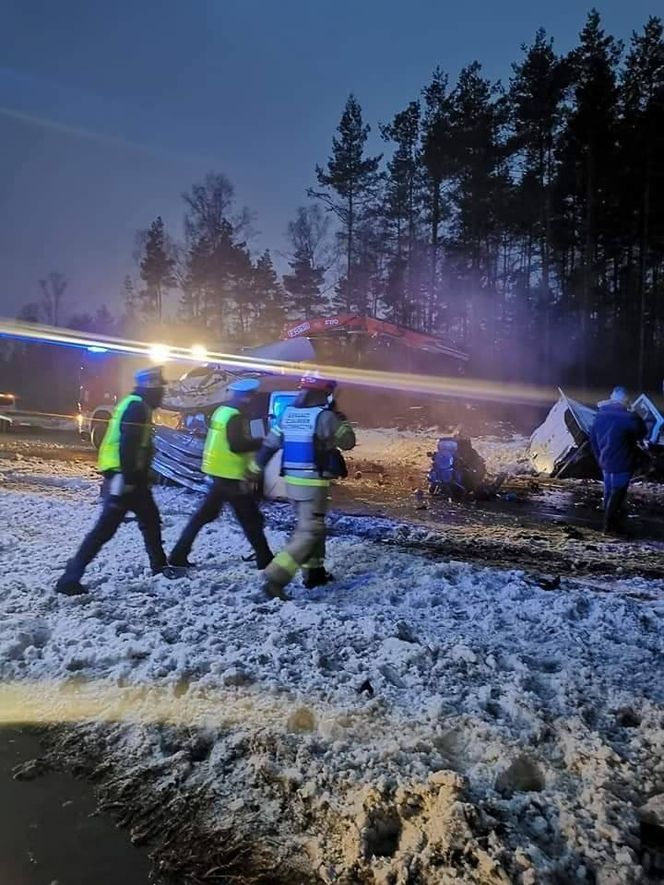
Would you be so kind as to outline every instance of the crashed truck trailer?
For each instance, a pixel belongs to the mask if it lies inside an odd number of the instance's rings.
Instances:
[[[567,396],[564,391],[559,390],[560,397],[548,414],[545,420],[531,435],[529,451],[531,463],[536,473],[562,479],[569,478],[599,478],[601,473],[590,444],[590,432],[598,411]],[[664,417],[652,400],[643,393],[634,402],[633,409],[644,419],[648,432],[646,439],[652,454],[649,473],[655,478],[664,478]]]
[[[201,469],[203,451],[210,420],[214,411],[230,397],[229,385],[239,377],[255,376],[259,382],[259,387],[249,406],[248,416],[252,435],[258,439],[264,438],[272,425],[297,395],[298,378],[264,373],[230,371],[218,365],[207,365],[194,368],[177,381],[168,385],[159,415],[162,421],[155,426],[153,469],[163,479],[196,491],[204,492],[207,488],[207,479]],[[245,351],[246,355],[256,359],[275,360],[293,363],[311,362],[316,357],[311,343],[304,338],[295,341],[281,342]],[[285,498],[285,489],[281,473],[280,453],[270,461],[263,478],[263,494],[270,498]]]
[[[355,357],[363,367],[381,368],[379,354],[388,355],[390,366],[396,360],[414,367],[413,355],[419,354],[427,370],[431,370],[431,358],[437,355],[442,361],[438,366],[458,370],[468,356],[440,339],[372,318],[355,315],[311,319],[286,327],[281,341],[243,352],[251,357],[304,364],[313,362],[325,364],[344,364]],[[239,376],[218,365],[193,369],[177,383],[169,385],[164,404],[165,426],[158,427],[155,435],[156,453],[154,468],[164,478],[196,490],[205,489],[206,480],[200,470],[204,440],[212,411],[226,399],[228,383]],[[294,399],[294,379],[266,373],[260,375],[261,385],[252,407],[252,433],[262,438],[285,405]],[[280,476],[280,459],[277,455],[270,463],[264,480],[264,492],[269,497],[282,497],[285,491]],[[354,405],[366,409],[366,396],[360,394]],[[339,345],[353,340],[355,346],[350,352]],[[372,409],[376,412],[376,398],[372,397]],[[315,350],[311,338],[317,342]]]

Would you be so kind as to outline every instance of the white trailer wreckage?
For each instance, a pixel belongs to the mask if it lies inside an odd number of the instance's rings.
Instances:
[[[271,425],[294,400],[297,394],[297,379],[279,374],[251,373],[228,370],[218,365],[209,365],[195,368],[168,386],[161,411],[166,413],[164,423],[157,423],[154,436],[155,454],[152,465],[155,472],[164,479],[193,490],[204,491],[207,487],[207,479],[201,470],[202,454],[210,417],[216,408],[230,398],[229,385],[240,376],[252,375],[260,381],[260,386],[249,407],[250,428],[253,436],[262,439],[267,435]],[[299,338],[289,341],[283,341],[246,351],[252,358],[295,363],[304,363],[315,359],[315,351],[307,338]],[[263,495],[269,498],[282,498],[286,496],[282,478],[280,453],[270,461],[263,478]]]
[[[590,432],[598,411],[567,396],[563,390],[559,389],[559,398],[548,414],[546,420],[531,434],[529,451],[531,463],[536,473],[560,479],[579,478],[596,478],[601,475],[590,444]],[[664,417],[650,398],[642,393],[634,402],[633,409],[643,418],[648,432],[645,440],[650,456],[647,460],[647,472],[655,478],[664,478]]]

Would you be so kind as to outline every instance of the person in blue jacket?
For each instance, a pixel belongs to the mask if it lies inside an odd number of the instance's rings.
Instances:
[[[637,463],[639,443],[644,439],[647,433],[646,425],[640,416],[631,410],[628,394],[624,387],[619,386],[614,389],[609,400],[598,403],[597,415],[590,434],[590,440],[593,451],[603,474],[604,482],[604,515],[603,528],[604,532],[618,531],[620,527],[620,519],[628,488]]]

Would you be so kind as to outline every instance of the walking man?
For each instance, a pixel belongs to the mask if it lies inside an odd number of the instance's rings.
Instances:
[[[128,512],[135,513],[148,555],[153,575],[162,573],[170,577],[162,542],[160,518],[149,484],[149,473],[153,455],[152,442],[152,413],[163,401],[165,385],[161,367],[140,370],[135,377],[136,388],[116,406],[99,450],[98,468],[104,479],[102,494],[104,501],[102,512],[96,524],[84,540],[75,556],[69,560],[65,571],[56,584],[56,591],[66,595],[79,595],[87,592],[80,582],[86,568],[102,548],[114,535]]]
[[[259,380],[253,379],[237,379],[230,385],[231,399],[213,414],[204,449],[202,469],[211,479],[212,483],[203,502],[187,524],[169,557],[169,565],[180,568],[192,567],[188,557],[198,533],[207,524],[218,518],[225,504],[229,504],[254,551],[258,568],[263,570],[273,557],[264,533],[264,521],[255,497],[252,484],[248,479],[253,454],[261,447],[262,441],[251,436],[246,410],[259,385]]]
[[[345,415],[337,411],[334,399],[336,382],[311,375],[302,378],[299,394],[293,405],[286,408],[279,424],[271,430],[257,456],[257,465],[262,469],[279,449],[283,449],[282,471],[285,479],[289,499],[296,509],[297,523],[294,533],[283,550],[277,554],[265,571],[264,593],[271,598],[288,599],[284,589],[302,567],[305,586],[309,589],[328,583],[333,577],[325,570],[325,516],[328,508],[330,480],[345,475],[345,466],[338,449],[349,450],[355,446],[355,434]]]
[[[647,435],[647,428],[642,418],[630,409],[629,397],[625,388],[620,386],[614,389],[609,400],[598,403],[598,412],[590,436],[591,446],[603,474],[604,484],[604,510],[603,531],[606,533],[620,530],[620,520],[628,488],[637,462],[638,444]]]

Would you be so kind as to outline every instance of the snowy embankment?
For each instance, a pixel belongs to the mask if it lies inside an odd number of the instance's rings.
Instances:
[[[148,773],[159,801],[205,788],[211,797],[207,826],[245,834],[304,872],[305,881],[355,882],[572,882],[633,883],[645,881],[657,856],[642,840],[638,809],[649,802],[651,822],[663,813],[664,765],[662,624],[664,587],[660,581],[569,581],[547,592],[525,574],[437,561],[398,549],[399,527],[387,522],[343,517],[329,546],[329,567],[339,578],[331,587],[310,594],[296,583],[292,603],[264,602],[258,573],[239,557],[248,551],[237,526],[227,515],[201,535],[194,553],[200,569],[178,583],[149,577],[136,524],[125,525],[88,571],[89,597],[70,599],[53,594],[54,579],[95,517],[97,488],[88,467],[10,462],[1,467],[0,588],[0,719],[72,722],[87,745],[97,740],[113,770],[137,782]],[[170,488],[157,491],[167,544],[171,546],[198,498]],[[276,506],[269,511],[269,538],[276,549],[284,538],[287,508]]]

